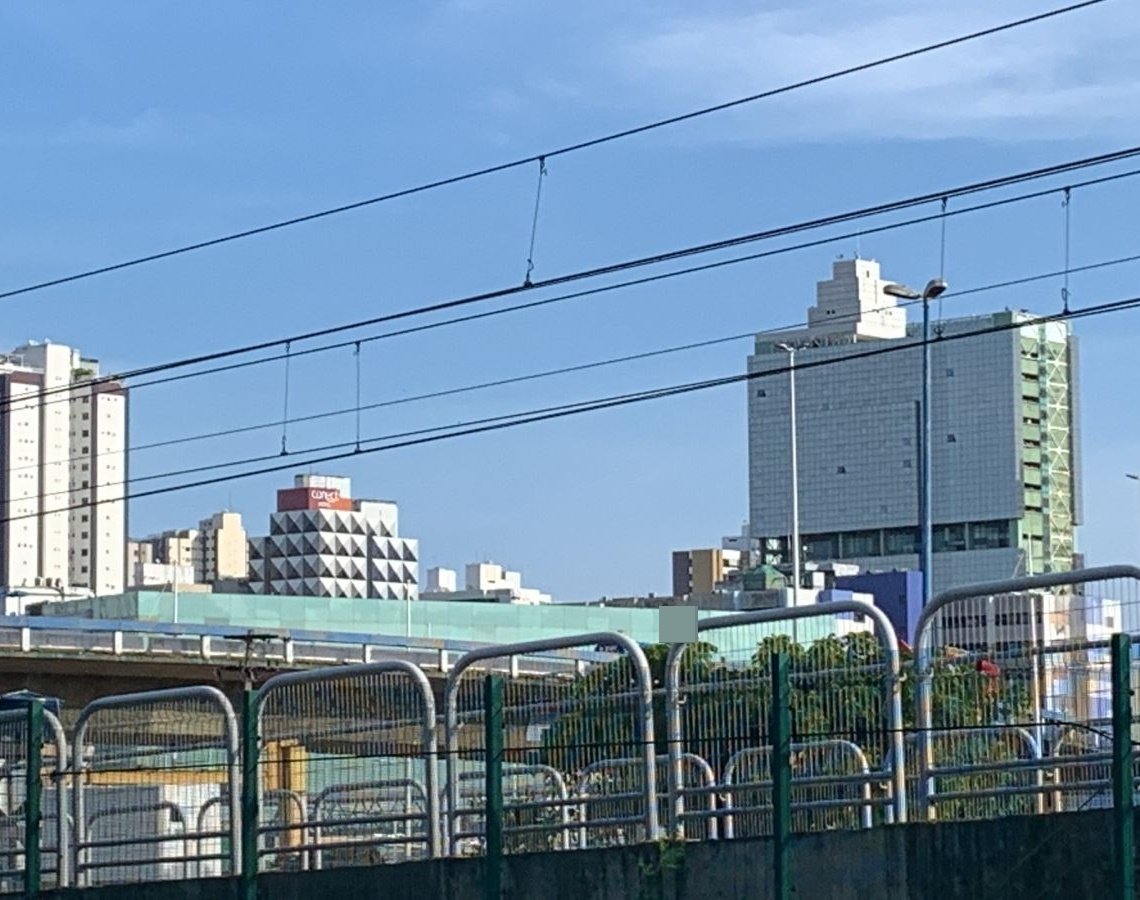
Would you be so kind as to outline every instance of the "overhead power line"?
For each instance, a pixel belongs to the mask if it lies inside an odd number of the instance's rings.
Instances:
[[[550,407],[534,409],[457,424],[423,429],[415,436],[371,447],[355,447],[350,450],[303,458],[289,457],[289,461],[255,469],[131,493],[101,501],[76,503],[43,513],[32,513],[0,518],[1,523],[96,507],[106,502],[125,502],[268,474],[432,443],[651,401],[694,393],[789,373],[791,366],[782,366],[758,372],[745,372]],[[1059,321],[1066,321],[1140,308],[1140,295],[1072,310],[1001,323],[967,331],[933,336],[925,343],[936,344],[957,341]],[[915,350],[925,344],[922,340],[899,342],[892,341],[860,353],[795,362],[797,375],[806,370],[844,364],[881,355]],[[265,461],[265,457],[252,457],[202,468],[209,470]],[[123,481],[94,486],[88,490],[121,486]],[[389,439],[383,436],[364,440],[362,444],[375,443]],[[295,455],[322,451],[318,448]]]
[[[1,300],[166,259],[315,221],[537,163],[753,103],[1005,32],[1101,4],[1107,0],[1084,0],[1078,2],[968,33],[717,104],[712,105],[528,156],[282,220],[192,243],[0,292]]]
[[[770,328],[733,333],[712,338],[496,379],[354,405],[308,414],[275,419],[137,444],[129,447],[127,452],[134,453],[319,421],[389,408],[587,371],[702,349],[766,335],[772,335],[807,326],[807,322],[802,320]],[[1083,265],[1028,275],[947,292],[942,298],[949,300],[1096,270],[1140,261],[1140,253],[1098,261]],[[888,307],[878,307],[858,313],[841,314],[830,321],[839,324]],[[890,308],[902,308],[921,304],[921,300],[900,300]],[[92,454],[79,454],[61,462],[79,462],[92,458]],[[173,473],[157,476],[144,476],[131,479],[131,484],[168,476]],[[38,463],[12,467],[10,471],[38,468]],[[93,456],[97,458],[123,451],[104,451]],[[281,453],[267,454],[264,459],[279,458]],[[300,448],[293,454],[311,452]]]
[[[591,268],[535,282],[465,296],[344,324],[165,362],[105,376],[83,383],[88,386],[121,381],[275,348],[287,348],[287,353],[185,374],[182,378],[191,378],[347,346],[358,342],[428,330],[451,322],[431,323],[371,338],[349,340],[321,348],[293,349],[295,344],[361,328],[509,297],[524,292],[544,289],[705,254],[922,206],[949,198],[972,195],[1140,157],[1140,145],[1111,152],[1060,163],[786,225]],[[857,236],[863,236],[1010,204],[1063,191],[1066,187],[1055,187],[973,206],[839,235],[834,235],[793,246],[626,281],[518,305],[514,308],[477,314],[452,321],[469,321],[520,309],[526,309],[722,267]],[[0,401],[0,407],[56,394],[70,394],[76,386],[70,384],[48,389],[14,400]],[[1069,190],[1140,175],[1140,170],[1130,170],[1068,185]],[[135,387],[174,381],[178,377],[151,380]]]

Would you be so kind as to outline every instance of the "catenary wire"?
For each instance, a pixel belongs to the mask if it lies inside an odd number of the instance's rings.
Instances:
[[[1140,156],[1139,146],[1041,168],[806,221],[580,271],[532,283],[485,292],[286,337],[161,363],[96,378],[82,383],[86,388],[287,345],[292,356],[355,345],[356,339],[309,350],[293,350],[291,344],[369,326],[507,297],[521,292],[541,289],[698,255],[924,205],[949,196],[964,196]],[[426,324],[367,339],[371,340],[423,331],[455,322],[466,321],[549,304],[727,266],[769,256],[941,219],[942,212],[905,221],[823,238],[790,246],[603,286],[452,320]],[[262,364],[284,358],[282,354],[140,383],[136,388]],[[1066,187],[1056,187],[950,211],[945,215],[959,215],[1061,192]],[[14,399],[0,399],[0,408],[32,399],[42,399],[54,394],[68,394],[58,402],[65,402],[77,386],[71,383]],[[1069,185],[1069,189],[1107,183],[1140,174],[1140,170],[1130,170]]]
[[[309,414],[192,434],[134,445],[127,450],[132,453],[278,428],[285,424],[299,424],[447,397],[585,371],[700,349],[805,327],[806,320],[765,329],[740,332],[708,339],[508,377],[362,404],[358,399],[356,405]],[[1064,276],[1067,270],[1061,269],[946,292],[945,297],[950,300],[1000,289],[1029,284]],[[1068,268],[1068,273],[1075,274],[1140,261],[1140,253]],[[64,463],[78,462],[124,452],[111,450],[93,454],[80,454],[59,462]],[[904,300],[889,306],[877,307],[863,312],[875,312],[890,308],[903,308],[921,304],[921,300]],[[852,320],[865,313],[848,313],[835,317],[832,321],[836,323]],[[39,463],[11,467],[10,472],[38,468]],[[257,458],[266,460],[281,457],[281,452]],[[146,480],[151,475],[131,481]]]
[[[1096,186],[1138,176],[1140,169],[1133,169],[1094,179],[1089,179],[1069,186],[1044,189],[961,208],[948,213],[931,214],[793,244],[777,248],[631,280],[622,281],[594,288],[451,319],[440,320],[411,328],[348,339],[295,351],[288,348],[283,353],[141,382],[131,386],[132,390],[262,365],[283,360],[287,363],[294,358],[339,350],[393,337],[422,332],[449,325],[550,305],[682,276],[769,258],[851,239],[899,230],[955,216],[967,215],[1044,197],[1078,188]]]
[[[0,299],[6,299],[166,259],[319,220],[402,198],[438,189],[584,150],[785,94],[1015,29],[1101,4],[1107,0],[1083,0],[1078,2],[883,57],[749,95],[596,137],[543,152],[340,205],[196,242],[0,292]]]
[[[291,453],[288,462],[247,471],[131,493],[124,492],[121,496],[63,506],[46,513],[38,512],[0,518],[0,524],[54,514],[93,508],[103,503],[128,501],[222,483],[314,465],[500,430],[702,391],[788,373],[791,367],[785,366],[757,372],[741,373],[582,401],[570,409],[521,411],[508,420],[478,425],[457,422],[447,433],[420,436],[367,448],[296,460]],[[1078,309],[997,324],[978,329],[932,337],[926,343],[935,344],[972,338],[1059,321],[1066,321],[1140,308],[1140,295]],[[896,343],[841,357],[796,362],[796,371],[846,363],[891,353],[912,351],[925,343],[920,340]],[[118,482],[86,488],[91,490],[124,485]]]

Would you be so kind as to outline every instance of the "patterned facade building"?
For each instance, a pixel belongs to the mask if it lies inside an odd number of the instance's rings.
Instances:
[[[277,511],[270,516],[270,535],[250,541],[250,591],[276,595],[409,600],[418,597],[418,541],[398,535],[398,507],[394,502],[352,499],[350,479],[317,475],[297,475],[293,487],[277,491]]]

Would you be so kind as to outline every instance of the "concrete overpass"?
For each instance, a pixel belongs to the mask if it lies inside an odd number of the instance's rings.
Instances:
[[[235,701],[247,682],[257,685],[279,672],[393,659],[408,660],[423,668],[440,693],[447,674],[463,652],[486,645],[479,642],[339,632],[326,632],[67,618],[11,616],[0,618],[0,693],[23,689],[62,699],[65,720],[73,717],[87,702],[103,696],[195,684],[210,684],[221,688]],[[569,670],[611,658],[607,653],[555,651],[545,655],[522,658],[515,662],[518,671],[540,674]]]

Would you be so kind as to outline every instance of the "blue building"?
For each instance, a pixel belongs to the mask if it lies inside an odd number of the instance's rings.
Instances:
[[[864,573],[836,577],[834,584],[836,589],[868,594],[874,597],[874,604],[886,614],[894,627],[898,640],[913,646],[917,621],[923,605],[921,572],[913,570],[876,573]]]

